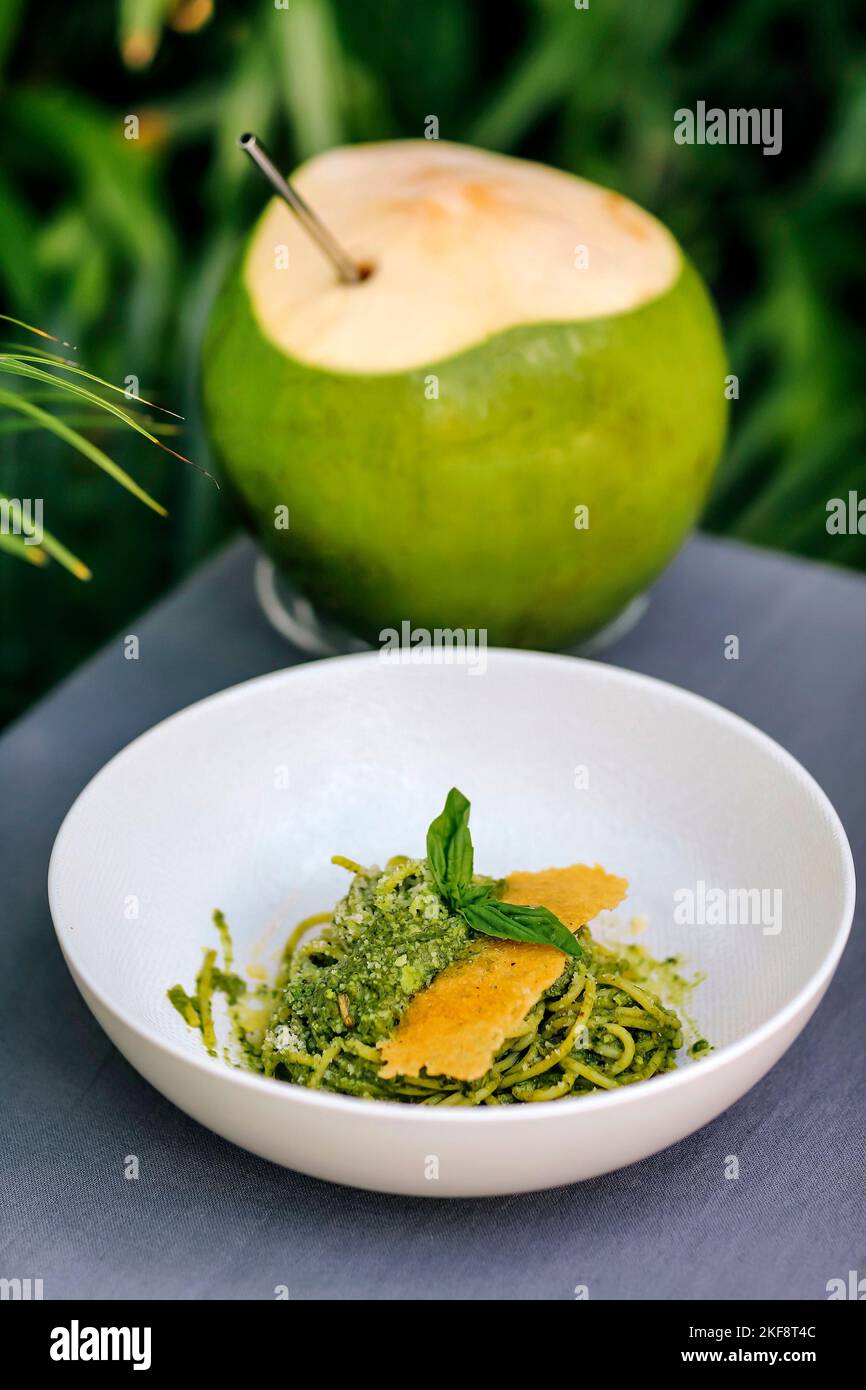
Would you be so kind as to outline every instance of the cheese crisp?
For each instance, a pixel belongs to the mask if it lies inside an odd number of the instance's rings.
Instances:
[[[486,938],[471,958],[451,965],[413,999],[391,1039],[379,1048],[385,1065],[378,1074],[383,1078],[420,1075],[423,1068],[430,1075],[445,1075],[469,1082],[485,1075],[505,1039],[516,1035],[532,1007],[563,971],[564,956],[553,946]],[[565,868],[513,873],[508,879],[502,901],[547,908],[574,931],[605,909],[615,908],[625,896],[628,880],[609,874],[598,866],[575,865]]]

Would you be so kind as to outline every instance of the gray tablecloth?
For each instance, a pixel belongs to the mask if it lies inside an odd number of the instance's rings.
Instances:
[[[506,1199],[443,1201],[389,1197],[329,1186],[256,1159],[197,1126],[134,1074],[93,1021],[66,971],[51,929],[45,886],[49,851],[62,816],[85,783],[112,754],[156,720],[217,689],[299,659],[268,627],[252,596],[252,548],[240,542],[201,570],[184,588],[127,629],[140,635],[140,661],[124,661],[120,636],[0,740],[0,850],[3,969],[1,974],[2,1278],[42,1278],[45,1298],[273,1298],[276,1285],[287,1285],[292,1298],[572,1299],[576,1285],[588,1285],[591,1298],[825,1298],[827,1281],[865,1271],[864,1174],[866,947],[861,916],[828,996],[802,1037],[764,1081],[722,1117],[678,1146],[626,1170],[570,1188]],[[603,659],[673,681],[723,703],[777,738],[817,777],[841,813],[860,869],[866,846],[866,582],[856,576],[702,538],[691,542],[657,586],[646,618]],[[723,660],[724,637],[740,636],[740,661]],[[132,1153],[139,1158],[140,1180],[125,1180],[124,1161]],[[725,1180],[725,1159],[738,1155],[740,1179]]]

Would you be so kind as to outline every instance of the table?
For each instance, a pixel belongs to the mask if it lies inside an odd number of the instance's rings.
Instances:
[[[576,1285],[588,1285],[590,1298],[825,1298],[827,1281],[866,1271],[864,1196],[866,942],[860,913],[841,968],[815,1017],[793,1048],[751,1093],[702,1131],[652,1159],[582,1185],[505,1199],[439,1201],[385,1196],[336,1187],[269,1165],[205,1131],[156,1093],[116,1052],[80,1000],[53,937],[45,888],[49,851],[63,815],[86,782],[111,755],[157,720],[220,688],[302,659],[265,623],[252,592],[253,548],[241,540],[208,563],[179,590],[127,629],[140,638],[140,660],[124,660],[122,634],[20,721],[1,740],[0,855],[4,968],[0,980],[2,1162],[1,1277],[42,1278],[45,1298],[271,1299],[280,1284],[296,1299],[573,1299]],[[746,716],[792,751],[823,785],[843,818],[859,868],[866,859],[866,580],[856,575],[700,536],[691,541],[655,587],[648,614],[602,658],[686,686]],[[728,634],[740,637],[739,661],[723,657]],[[139,1181],[123,1177],[127,1155],[139,1158]],[[740,1179],[725,1180],[726,1156],[739,1157]]]

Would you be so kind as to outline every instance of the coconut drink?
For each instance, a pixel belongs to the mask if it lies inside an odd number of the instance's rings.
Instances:
[[[343,279],[284,202],[275,197],[264,210],[214,307],[204,347],[203,391],[212,439],[260,544],[317,611],[370,642],[408,620],[417,627],[485,630],[491,644],[555,647],[588,637],[614,619],[663,569],[698,518],[726,433],[725,357],[717,319],[705,287],[669,230],[633,202],[585,180],[541,165],[446,142],[419,140],[353,146],[322,153],[296,170],[292,183],[360,272]]]

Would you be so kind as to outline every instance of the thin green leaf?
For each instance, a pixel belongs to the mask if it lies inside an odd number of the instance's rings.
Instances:
[[[78,580],[86,582],[92,578],[92,573],[88,566],[48,531],[43,531],[41,543],[41,548]]]
[[[8,534],[0,531],[0,549],[37,566],[44,566],[48,560],[44,552],[38,547],[26,545],[23,537]]]
[[[77,411],[65,411],[56,417],[68,425],[81,430],[120,431],[126,428],[125,422],[95,410],[83,410]],[[33,419],[0,419],[0,435],[38,432],[43,427]],[[149,421],[149,427],[158,434],[170,436],[178,433],[177,427],[163,422]],[[52,402],[57,400],[55,393],[28,393],[26,398],[32,402],[44,400]]]
[[[167,510],[137,484],[127,473],[99,448],[74,429],[70,428],[60,419],[43,410],[25,398],[12,392],[0,391],[0,405],[27,415],[38,421],[49,431],[73,446],[76,450],[96,464],[141,501],[161,516],[167,516]]]
[[[121,53],[126,67],[135,70],[142,70],[150,65],[158,49],[165,21],[171,7],[170,0],[121,0],[119,16],[120,43]]]
[[[22,351],[17,343],[3,345],[4,349],[0,354],[0,369],[12,370],[10,363],[45,363],[88,379],[104,389],[120,394],[137,405],[143,405],[179,420],[183,420],[183,416],[142,396],[129,397],[125,389],[81,367],[77,363],[48,350],[36,347],[29,351]],[[73,346],[35,326],[6,314],[0,313],[1,320],[23,328],[30,333],[67,347]],[[71,384],[49,373],[50,387],[72,389]],[[138,423],[134,417],[122,413],[123,420],[137,429]],[[101,409],[112,407],[100,397],[94,397]],[[178,455],[185,462],[192,462]],[[30,399],[34,399],[35,395],[31,394]]]
[[[35,335],[70,348],[72,345],[62,341],[46,331],[25,321],[4,313],[0,313],[0,320],[22,328]]]
[[[22,377],[52,385],[59,390],[79,397],[90,402],[120,419],[131,428],[183,462],[190,464],[201,472],[205,471],[180,454],[163,444],[132,415],[118,406],[95,393],[33,365],[22,358],[0,355],[0,372]]]
[[[0,493],[0,501],[5,502],[17,533],[0,532],[0,543],[4,543],[2,547],[37,565],[45,565],[46,555],[51,555],[76,578],[84,581],[92,578],[91,572],[87,566],[44,527],[40,528],[39,540],[34,544],[35,530],[28,523],[19,502]]]
[[[343,111],[345,79],[341,49],[329,0],[294,0],[288,13],[270,9],[277,77],[281,84],[286,111],[291,122],[298,151],[302,159],[341,143],[345,138]]]
[[[126,389],[82,368],[77,364],[50,352],[40,351],[29,353],[15,351],[12,355],[17,361],[25,363],[44,363],[72,373],[97,383],[104,389],[123,395],[126,399],[138,404],[144,405],[180,420],[185,418],[178,413],[140,396],[129,396]],[[53,378],[58,384],[63,378]]]

